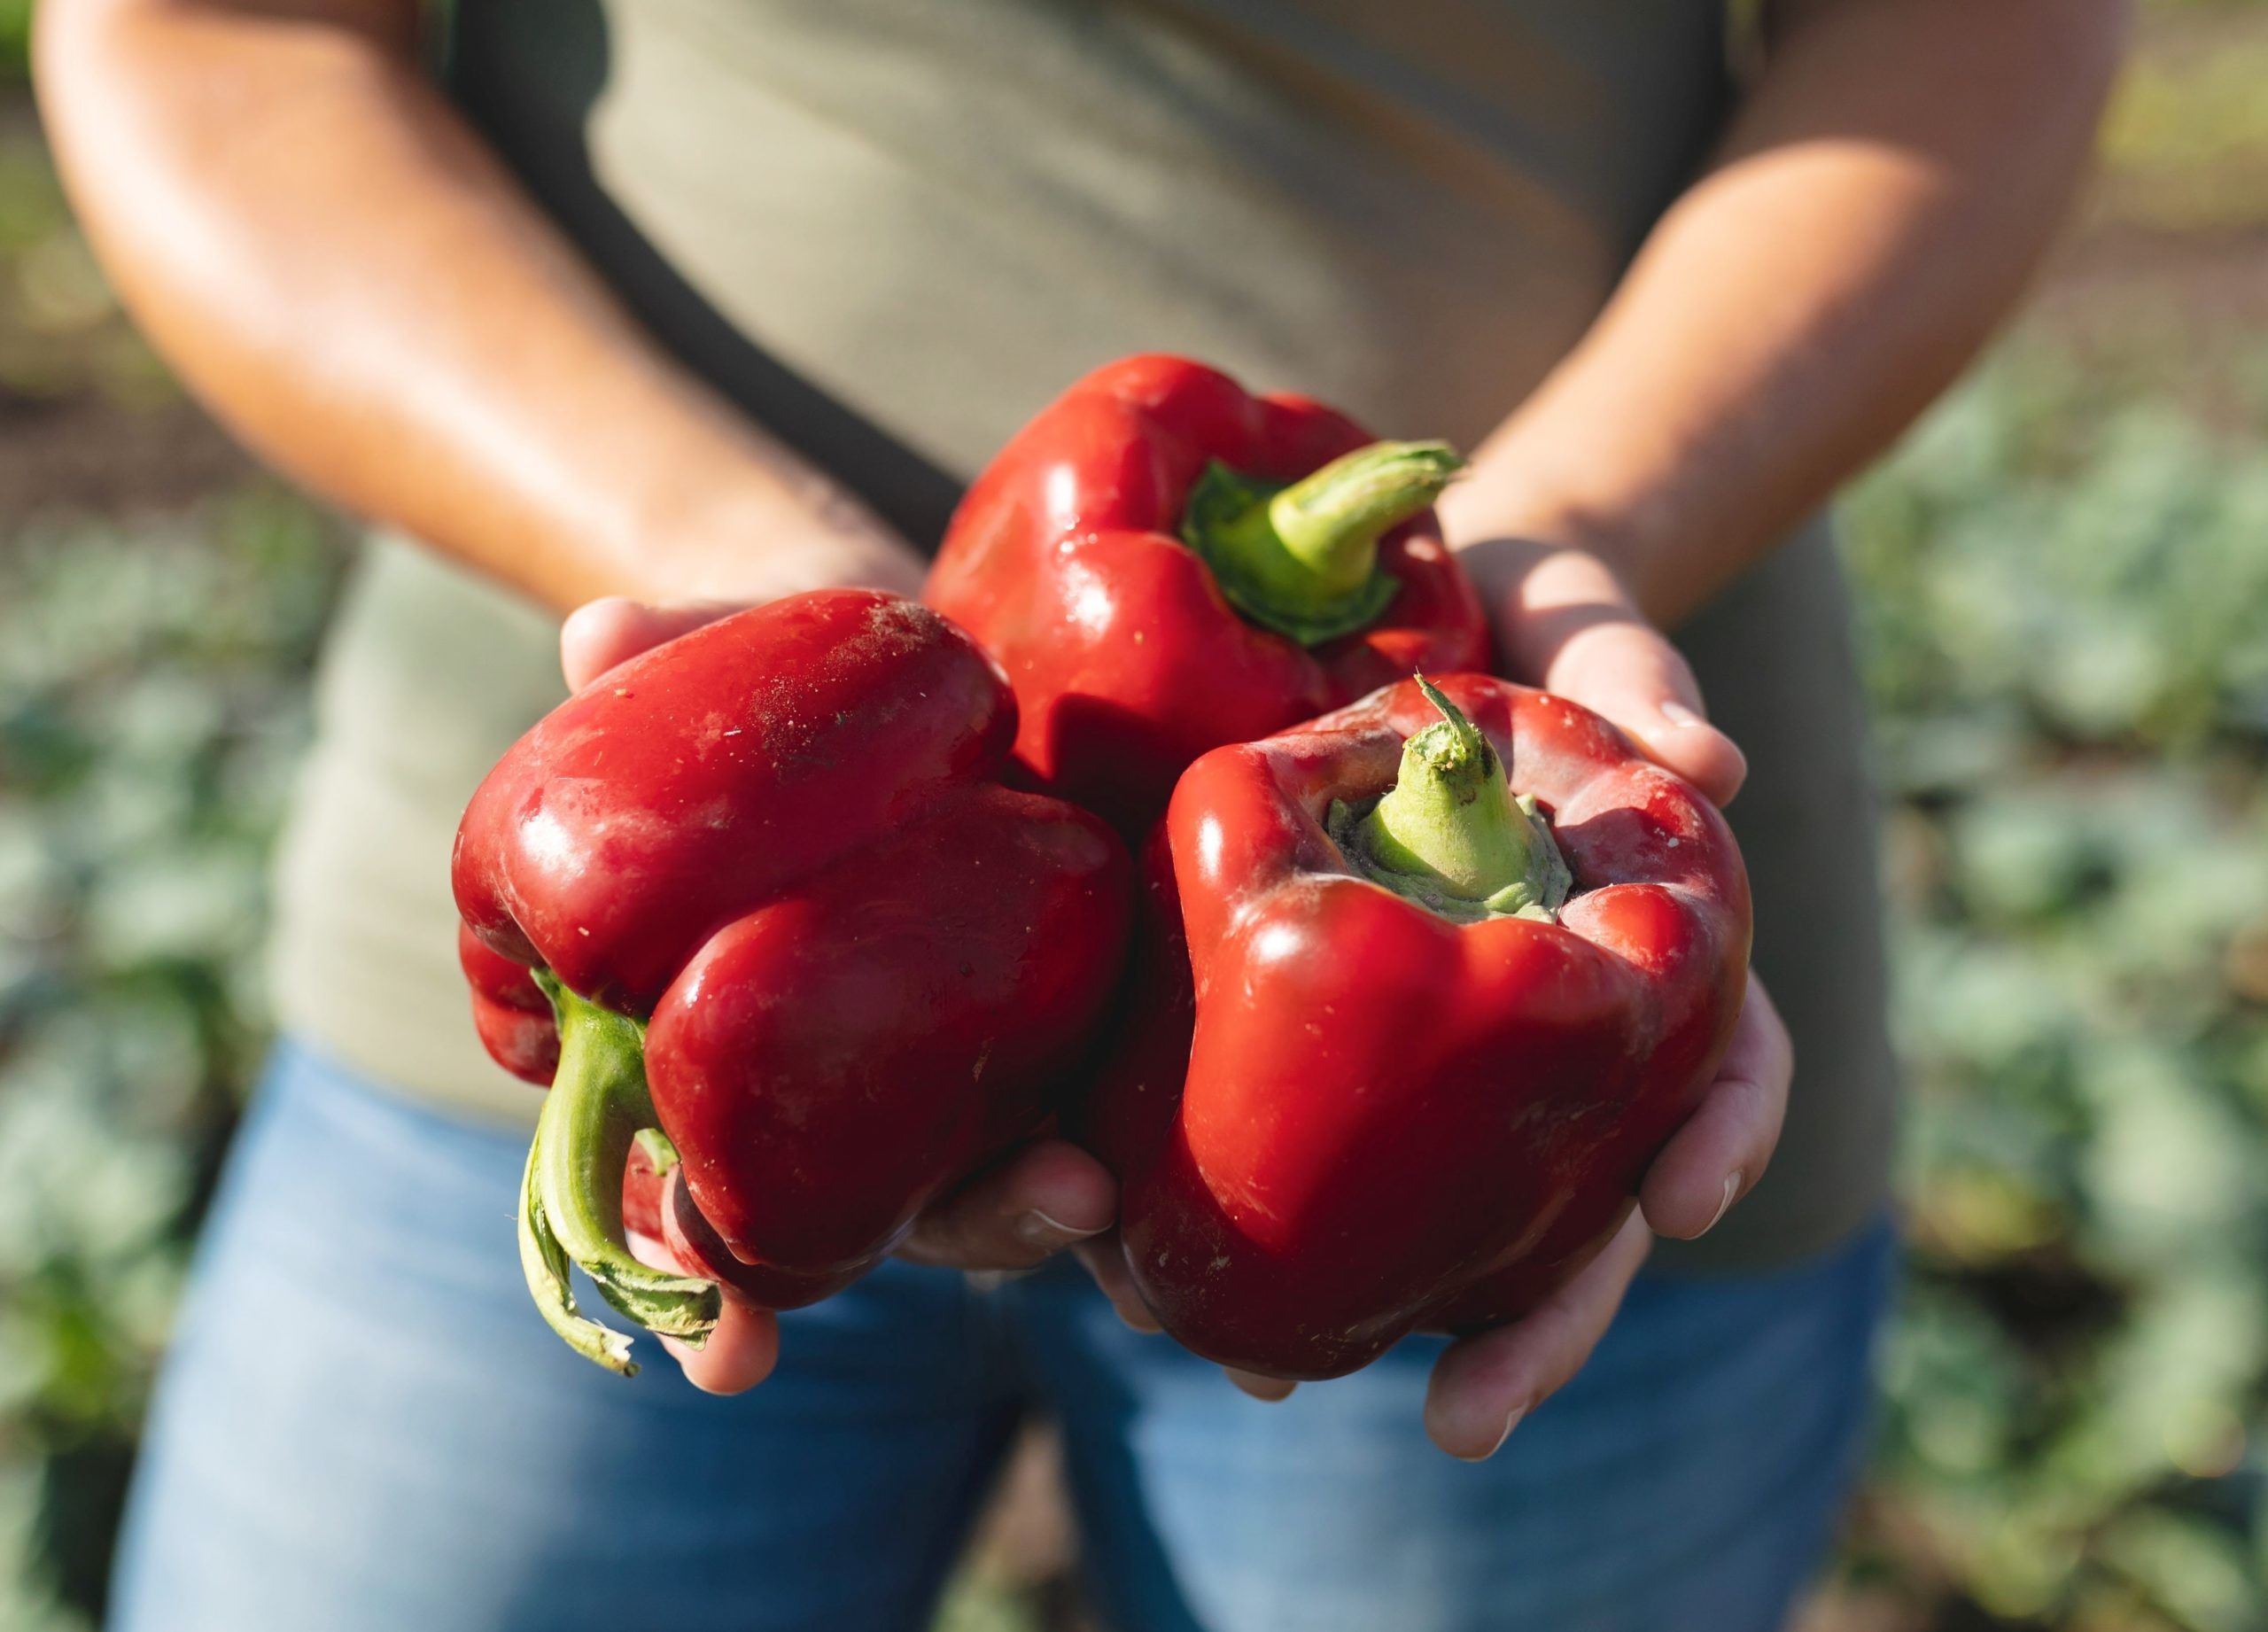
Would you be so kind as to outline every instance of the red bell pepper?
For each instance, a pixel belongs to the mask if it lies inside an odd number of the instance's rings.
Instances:
[[[722,1278],[770,1307],[793,1307],[838,1289],[879,1261],[928,1201],[1040,1123],[1107,1008],[1128,936],[1130,867],[1115,835],[1088,812],[999,784],[1015,729],[1015,704],[996,667],[967,636],[927,608],[872,591],[802,595],[723,619],[623,664],[544,718],[497,765],[471,799],[458,835],[453,874],[480,1033],[502,1064],[551,1086],[532,1148],[521,1221],[523,1260],[545,1317],[581,1353],[627,1371],[627,1342],[576,1312],[565,1265],[579,1263],[614,1306],[648,1328],[699,1341],[717,1319]],[[675,1150],[670,1204],[656,1203],[649,1182],[672,1167],[668,1146],[639,1163],[654,1222],[687,1274],[650,1270],[625,1248],[624,1184],[633,1137],[657,1124]]]
[[[1522,1314],[1599,1249],[1624,1218],[1645,1166],[1697,1106],[1729,1040],[1744,997],[1751,918],[1745,873],[1728,829],[1712,804],[1596,716],[1559,697],[1480,675],[1399,683],[1348,709],[1257,743],[1217,749],[1184,773],[1146,860],[1155,908],[1137,1037],[1096,1093],[1086,1137],[1122,1179],[1121,1241],[1139,1289],[1169,1333],[1213,1360],[1285,1378],[1325,1378],[1363,1367],[1410,1330],[1471,1330]]]
[[[1004,663],[1020,701],[1019,758],[1045,789],[1103,812],[1129,834],[1143,831],[1163,809],[1178,773],[1199,754],[1222,744],[1255,740],[1415,672],[1487,667],[1490,646],[1480,602],[1441,540],[1428,508],[1463,462],[1441,443],[1376,443],[1348,418],[1301,396],[1251,396],[1223,373],[1177,357],[1146,354],[1105,366],[1079,381],[1015,436],[971,488],[955,514],[923,595]]]

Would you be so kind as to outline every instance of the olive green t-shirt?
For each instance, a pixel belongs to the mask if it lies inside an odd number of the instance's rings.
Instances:
[[[459,0],[448,44],[452,94],[661,342],[768,427],[859,491],[924,548],[935,544],[959,488],[1021,422],[1087,368],[1134,350],[1182,351],[1224,367],[1256,388],[1300,389],[1343,406],[1382,434],[1476,443],[1581,335],[1646,229],[1699,164],[1728,105],[1722,13],[1698,0]],[[488,764],[560,694],[552,619],[404,540],[374,540],[341,611],[320,678],[318,740],[283,860],[275,970],[280,1014],[291,1030],[401,1091],[482,1115],[531,1121],[535,1095],[486,1061],[473,1036],[454,960],[447,863],[457,814]],[[1842,587],[1824,530],[1808,530],[1679,633],[1718,719],[1748,750],[1751,778],[1730,812],[1755,885],[1758,966],[1796,1033],[1800,1062],[1788,1128],[1769,1177],[1684,1263],[1760,1265],[1828,1246],[1880,1207],[1893,1099],[1874,881],[1874,820]]]

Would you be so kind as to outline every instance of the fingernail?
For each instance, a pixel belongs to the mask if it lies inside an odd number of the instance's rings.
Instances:
[[[1021,1241],[1036,1247],[1052,1250],[1099,1233],[1099,1229],[1085,1229],[1070,1226],[1037,1209],[1033,1209],[1018,1216],[1014,1224],[1014,1232]]]
[[[1708,1222],[1696,1236],[1705,1235],[1720,1221],[1739,1193],[1744,1177],[1744,1170],[1736,1168],[1727,1177],[1719,1206]]]
[[[1461,1457],[1464,1460],[1477,1463],[1487,1460],[1499,1450],[1526,1413],[1529,1407],[1523,1405],[1513,1409],[1507,1414],[1501,1432],[1494,1442],[1485,1450],[1474,1455]]]
[[[1705,727],[1708,723],[1698,712],[1681,701],[1671,699],[1659,703],[1658,712],[1672,724],[1682,728]]]

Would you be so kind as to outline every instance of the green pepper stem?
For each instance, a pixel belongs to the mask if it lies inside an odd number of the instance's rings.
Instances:
[[[1378,544],[1388,531],[1429,507],[1464,465],[1460,455],[1440,442],[1379,442],[1354,451],[1289,486],[1258,481],[1215,461],[1203,474],[1184,507],[1183,540],[1208,563],[1230,604],[1253,621],[1305,644],[1314,645],[1368,626],[1386,610],[1399,585],[1378,566]]]
[[[543,1318],[572,1349],[605,1368],[626,1377],[635,1375],[640,1368],[631,1357],[631,1340],[618,1332],[582,1316],[570,1279],[568,1257],[548,1224],[541,1201],[538,1176],[540,1145],[532,1142],[524,1177],[517,1229],[520,1256],[527,1285]]]
[[[1507,768],[1491,742],[1433,684],[1419,675],[1416,682],[1442,718],[1408,738],[1404,745],[1395,785],[1364,812],[1334,806],[1332,836],[1371,880],[1460,921],[1505,914],[1552,919],[1573,882],[1550,828],[1531,799],[1512,795]]]
[[[641,1130],[634,1137],[633,1145],[646,1158],[649,1167],[656,1176],[665,1176],[678,1165],[680,1158],[673,1144],[658,1126],[649,1126]]]
[[[699,1344],[715,1325],[722,1308],[720,1289],[711,1281],[659,1271],[636,1260],[627,1247],[620,1196],[632,1140],[656,1121],[644,1072],[642,1027],[626,1017],[586,1001],[548,976],[540,976],[553,1001],[560,1031],[561,1061],[538,1123],[523,1191],[520,1226],[521,1254],[531,1292],[547,1320],[577,1351],[625,1375],[633,1372],[625,1339],[579,1314],[566,1272],[570,1262],[586,1271],[610,1305],[649,1330]]]

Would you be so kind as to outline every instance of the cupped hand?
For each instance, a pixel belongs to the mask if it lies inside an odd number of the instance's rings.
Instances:
[[[1700,1107],[1654,1162],[1627,1221],[1589,1264],[1527,1317],[1453,1343],[1436,1364],[1425,1411],[1427,1433],[1445,1452],[1473,1460],[1493,1454],[1524,1415],[1575,1374],[1605,1332],[1657,1234],[1688,1239],[1705,1233],[1761,1176],[1779,1136],[1792,1068],[1792,1044],[1767,995],[1753,978],[1731,1045]],[[1736,746],[1705,720],[1697,686],[1682,655],[1643,618],[1608,568],[1584,552],[1502,540],[1462,552],[1498,613],[1495,632],[1510,673],[1590,707],[1624,729],[1648,754],[1722,804],[1737,793],[1746,765]],[[1061,1140],[1039,1139],[1013,1153],[927,1211],[900,1250],[912,1260],[975,1270],[1021,1270],[1072,1244],[1129,1324],[1155,1331],[1107,1232],[1117,1203],[1114,1179],[1090,1154]],[[562,631],[563,665],[575,688],[636,653],[737,609],[721,602],[660,608],[616,598],[581,608]],[[773,1317],[728,1297],[724,1319],[700,1352],[668,1343],[696,1386],[730,1393],[761,1381],[777,1352]],[[1259,1399],[1284,1399],[1293,1384],[1231,1372],[1229,1379]]]
[[[1730,1046],[1698,1108],[1651,1164],[1627,1222],[1594,1261],[1527,1317],[1454,1342],[1434,1366],[1425,1413],[1428,1434],[1449,1454],[1472,1460],[1492,1455],[1524,1415],[1574,1376],[1604,1333],[1657,1235],[1689,1240],[1708,1232],[1761,1176],[1780,1136],[1794,1063],[1791,1040],[1767,994],[1752,975]],[[1580,703],[1619,726],[1653,759],[1685,777],[1720,805],[1735,797],[1746,773],[1745,759],[1731,740],[1705,721],[1698,686],[1684,657],[1644,617],[1605,563],[1582,550],[1500,537],[1461,549],[1461,557],[1495,612],[1495,630],[1508,674]]]
[[[1655,1160],[1623,1224],[1588,1264],[1527,1316],[1451,1343],[1434,1365],[1424,1413],[1428,1435],[1449,1455],[1476,1461],[1494,1454],[1525,1415],[1575,1375],[1605,1333],[1657,1235],[1690,1240],[1709,1231],[1761,1176],[1780,1135],[1793,1067],[1792,1043],[1767,994],[1751,975],[1732,1042],[1698,1109]],[[1506,539],[1465,548],[1459,554],[1495,612],[1495,633],[1509,675],[1577,701],[1619,726],[1650,756],[1722,804],[1735,797],[1746,773],[1745,759],[1730,739],[1706,722],[1693,672],[1668,640],[1649,624],[1604,563],[1582,551]],[[1080,1252],[1123,1317],[1138,1328],[1155,1330],[1117,1253],[1100,1243]],[[1294,1391],[1292,1383],[1231,1372],[1231,1380],[1257,1399],[1281,1400]]]
[[[1117,1185],[1108,1171],[1090,1154],[1062,1139],[1041,1139],[1017,1148],[938,1201],[920,1217],[898,1252],[911,1260],[967,1270],[1018,1270],[1031,1267],[1058,1249],[1107,1231],[1115,1220]],[[660,606],[614,596],[587,603],[567,618],[561,633],[562,665],[569,688],[578,690],[637,654],[742,609],[744,602],[711,601]],[[695,1385],[711,1393],[735,1394],[763,1381],[777,1358],[777,1317],[749,1303],[727,1286],[720,1322],[697,1350],[670,1338],[660,1340]],[[633,1250],[656,1267],[674,1268],[660,1243],[633,1239]]]
[[[1698,1110],[1657,1157],[1642,1183],[1636,1203],[1620,1230],[1594,1260],[1539,1307],[1517,1321],[1459,1339],[1436,1361],[1424,1414],[1428,1434],[1441,1449],[1476,1461],[1494,1453],[1525,1415],[1576,1375],[1606,1331],[1657,1235],[1689,1240],[1705,1233],[1760,1177],[1778,1139],[1792,1069],[1792,1047],[1787,1032],[1762,985],[1751,976],[1734,1037]]]
[[[1461,547],[1456,555],[1489,605],[1499,652],[1508,677],[1571,698],[1614,722],[1655,761],[1684,777],[1720,806],[1734,798],[1746,775],[1746,760],[1729,737],[1707,723],[1697,681],[1688,663],[1666,636],[1648,622],[1617,576],[1599,556],[1585,550],[1503,536]]]
[[[1625,1222],[1593,1260],[1535,1309],[1516,1321],[1457,1340],[1433,1366],[1425,1411],[1426,1433],[1443,1451],[1466,1460],[1484,1460],[1501,1446],[1523,1417],[1575,1375],[1605,1333],[1657,1235],[1691,1240],[1705,1233],[1761,1175],[1778,1138],[1792,1069],[1792,1045],[1763,985],[1751,977],[1732,1041],[1699,1109],[1657,1157]],[[1082,1244],[1079,1255],[1127,1325],[1145,1333],[1161,1330],[1141,1299],[1114,1238]],[[1230,1370],[1229,1381],[1258,1400],[1287,1399],[1297,1385],[1279,1379]]]

